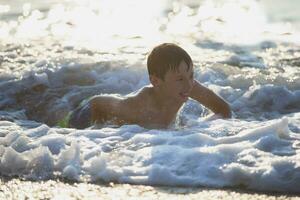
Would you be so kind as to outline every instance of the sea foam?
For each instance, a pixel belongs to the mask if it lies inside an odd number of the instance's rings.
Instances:
[[[44,125],[31,129],[24,130],[14,123],[2,121],[0,127],[2,138],[0,146],[1,160],[0,167],[2,175],[18,175],[38,179],[43,179],[55,176],[60,176],[71,180],[100,181],[112,181],[124,183],[145,184],[149,185],[214,186],[222,187],[233,186],[242,186],[246,188],[258,190],[299,192],[300,174],[298,169],[300,164],[299,155],[298,139],[290,135],[298,135],[288,129],[289,117],[278,120],[273,120],[266,122],[248,123],[248,127],[255,125],[255,128],[242,127],[244,129],[231,136],[211,136],[207,130],[220,123],[225,123],[219,129],[225,129],[230,126],[237,128],[236,120],[217,120],[209,122],[201,122],[203,129],[198,125],[185,130],[180,129],[160,130],[150,130],[134,125],[128,125],[117,128],[110,128],[83,130],[65,129],[65,134],[58,134],[55,128],[50,128]],[[9,134],[8,129],[20,129]]]

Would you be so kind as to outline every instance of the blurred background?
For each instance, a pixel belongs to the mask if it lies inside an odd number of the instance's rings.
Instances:
[[[125,1],[115,0],[47,0],[43,1],[35,0],[30,1],[22,0],[0,0],[0,17],[1,23],[0,38],[5,40],[9,36],[20,39],[36,39],[40,37],[51,36],[57,38],[64,38],[64,42],[79,42],[90,47],[101,49],[105,48],[111,49],[117,46],[128,45],[128,41],[142,45],[153,45],[160,41],[171,40],[188,40],[194,42],[200,39],[209,39],[214,41],[232,43],[250,43],[281,36],[287,40],[292,38],[299,41],[294,34],[299,29],[299,2],[295,0],[282,1],[278,0],[213,0],[209,1],[203,0],[179,0],[175,1],[167,0],[155,0],[151,1],[141,0],[129,0]]]

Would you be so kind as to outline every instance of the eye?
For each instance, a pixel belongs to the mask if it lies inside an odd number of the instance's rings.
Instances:
[[[177,81],[183,81],[183,78],[178,78]]]

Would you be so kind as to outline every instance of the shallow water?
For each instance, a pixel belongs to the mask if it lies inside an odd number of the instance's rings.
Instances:
[[[1,44],[0,61],[1,65],[0,72],[0,173],[5,176],[20,176],[30,180],[51,179],[58,177],[87,182],[102,181],[151,185],[184,186],[243,187],[260,191],[300,192],[300,80],[299,15],[293,11],[298,4],[294,1],[287,1],[279,7],[290,11],[288,17],[281,15],[282,11],[268,0],[259,2],[255,1],[236,1],[232,3],[221,1],[188,1],[184,2],[154,1],[149,6],[146,2],[136,1],[115,5],[116,1],[58,1],[46,1],[42,4],[35,0],[25,4],[19,1],[0,1],[0,36]],[[85,130],[66,129],[55,126],[69,111],[73,109],[84,99],[96,94],[125,95],[149,84],[145,63],[147,54],[153,46],[165,41],[178,43],[191,54],[195,66],[195,78],[230,102],[235,118],[227,120],[220,119],[208,122],[202,119],[210,112],[191,99],[183,106],[173,127],[167,130],[150,130],[134,125],[127,125],[119,127],[95,127]],[[142,16],[143,20],[136,16]]]

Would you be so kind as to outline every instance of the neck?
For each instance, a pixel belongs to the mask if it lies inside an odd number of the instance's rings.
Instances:
[[[157,88],[152,87],[152,91],[151,91],[153,99],[154,104],[157,109],[164,112],[171,113],[176,112],[179,110],[183,103],[179,102],[175,102],[175,101],[171,99],[162,92]]]

